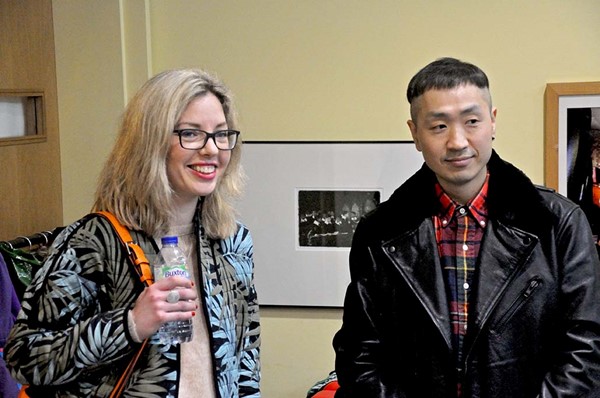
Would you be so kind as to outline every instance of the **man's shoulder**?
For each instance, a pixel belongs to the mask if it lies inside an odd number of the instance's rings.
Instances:
[[[539,194],[542,199],[542,203],[554,214],[569,213],[576,209],[580,206],[570,199],[564,196],[558,192],[554,189],[549,187],[538,185],[534,185]]]

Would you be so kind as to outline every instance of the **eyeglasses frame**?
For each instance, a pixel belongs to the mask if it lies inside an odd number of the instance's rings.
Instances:
[[[212,138],[216,148],[222,151],[230,151],[234,149],[237,144],[240,135],[240,131],[231,129],[218,130],[211,133],[200,129],[188,128],[183,129],[177,129],[173,130],[173,134],[175,134],[178,136],[180,145],[183,149],[190,150],[199,150],[204,148],[207,144],[208,140]],[[185,131],[190,131],[190,130],[204,133],[205,135],[204,143],[200,147],[196,148],[186,148],[183,144],[182,140],[181,133]],[[223,149],[218,146],[216,139],[216,135],[223,132],[234,133],[236,139],[235,143],[232,148]],[[232,135],[233,134],[228,134],[228,137]]]

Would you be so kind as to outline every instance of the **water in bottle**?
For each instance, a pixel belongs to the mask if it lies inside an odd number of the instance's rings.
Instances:
[[[190,277],[186,263],[186,257],[178,246],[178,238],[174,236],[168,236],[161,239],[162,246],[154,270],[154,276],[156,281],[172,276],[182,276],[189,279]],[[175,344],[187,342],[192,340],[193,334],[192,319],[182,321],[175,321],[166,323],[161,326],[157,334],[159,339],[162,344]]]

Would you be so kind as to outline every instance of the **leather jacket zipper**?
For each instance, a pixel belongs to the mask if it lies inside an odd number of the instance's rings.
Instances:
[[[491,333],[500,334],[508,322],[513,316],[528,300],[536,289],[542,285],[542,281],[540,277],[535,277],[531,279],[525,289],[519,294],[517,298],[510,306],[506,312],[493,328]]]

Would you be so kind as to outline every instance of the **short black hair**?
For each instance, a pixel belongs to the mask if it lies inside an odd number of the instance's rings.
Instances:
[[[435,60],[420,70],[410,81],[407,90],[407,98],[409,103],[412,104],[413,100],[423,94],[427,91],[433,89],[441,90],[450,89],[467,84],[471,84],[476,86],[481,89],[489,89],[489,82],[485,73],[478,67],[470,63],[464,62],[454,58],[448,57]]]

